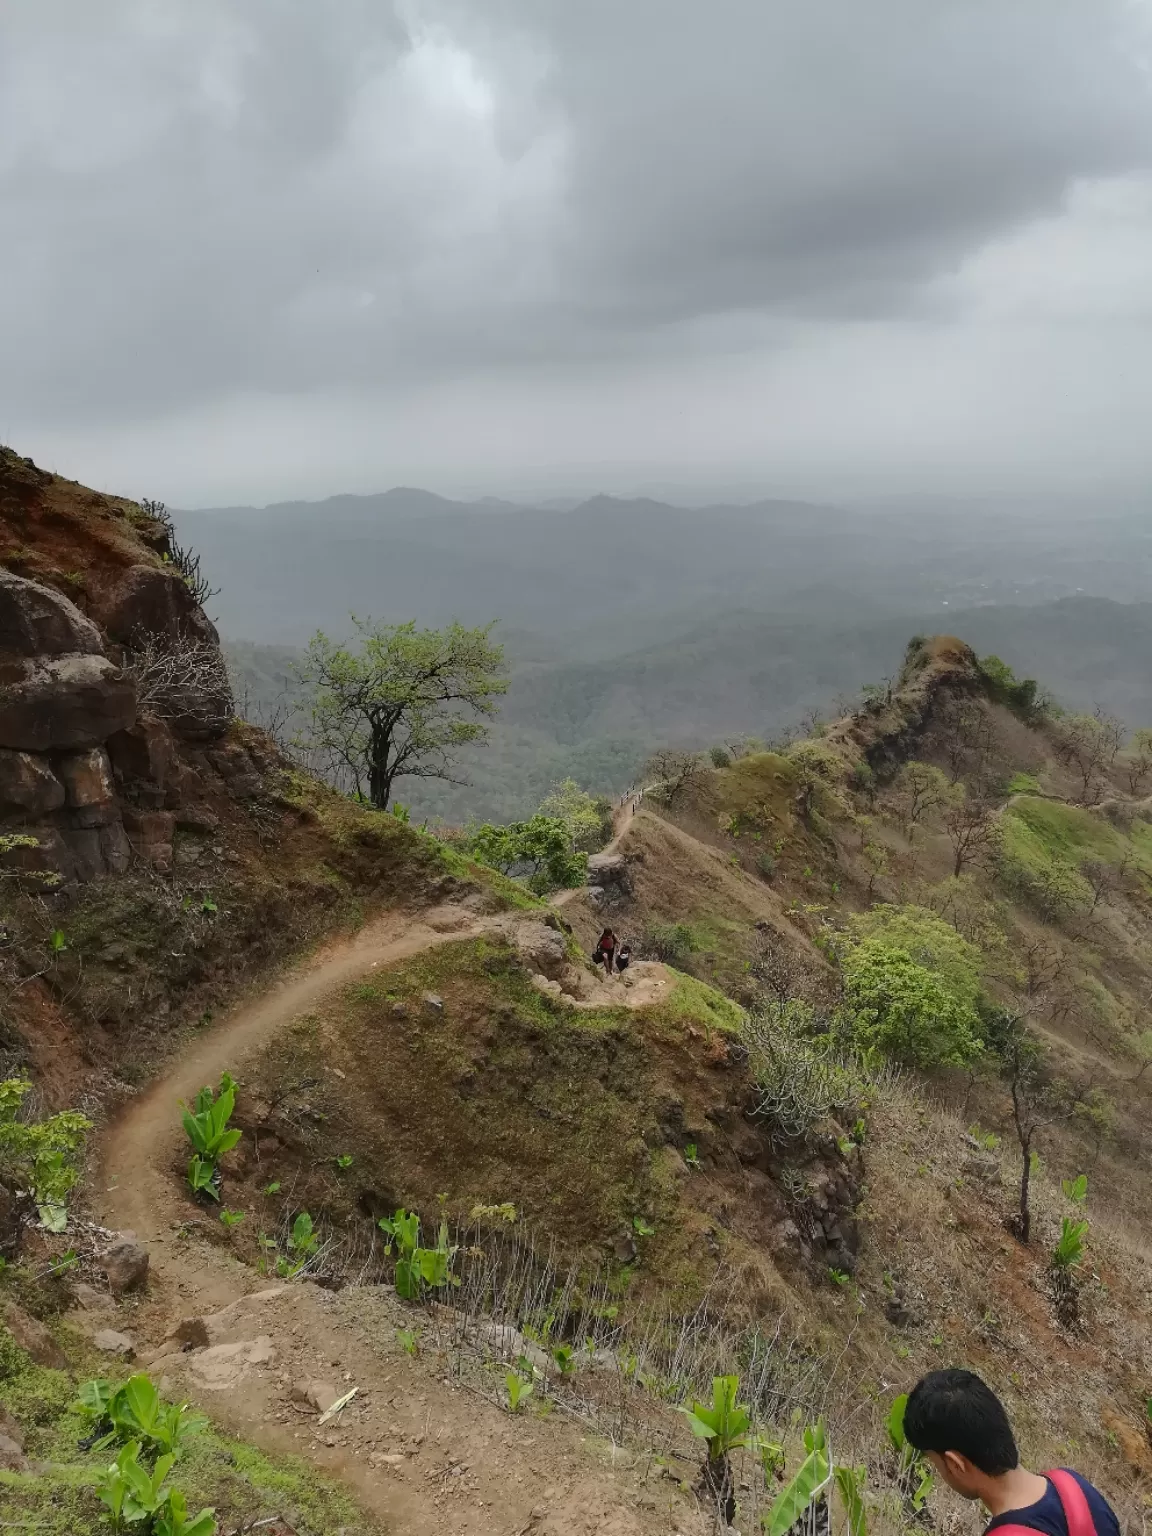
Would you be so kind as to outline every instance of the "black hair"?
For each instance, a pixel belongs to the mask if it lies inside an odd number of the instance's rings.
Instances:
[[[908,1398],[904,1420],[905,1437],[918,1451],[957,1452],[988,1476],[999,1476],[1019,1466],[1019,1455],[1005,1409],[991,1389],[976,1374],[959,1368],[931,1372],[920,1380]]]

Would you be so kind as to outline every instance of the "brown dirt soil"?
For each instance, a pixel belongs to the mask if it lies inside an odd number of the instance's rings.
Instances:
[[[244,1302],[260,1285],[252,1271],[189,1231],[186,1204],[168,1173],[181,1132],[174,1103],[268,1044],[284,1025],[344,983],[454,938],[478,935],[493,925],[459,909],[443,908],[415,920],[392,914],[373,922],[351,942],[331,947],[259,1001],[236,1012],[196,1042],[170,1071],[127,1106],[102,1139],[95,1206],[106,1226],[132,1231],[149,1246],[152,1258],[150,1294],[134,1305],[133,1332],[154,1343],[155,1370],[170,1392],[179,1387],[235,1433],[267,1450],[302,1454],[349,1484],[384,1529],[400,1532],[538,1532],[553,1536],[632,1536],[702,1529],[693,1502],[657,1471],[583,1441],[576,1427],[557,1418],[511,1417],[400,1351],[377,1315],[371,1327],[362,1319],[368,1293],[350,1292],[339,1298],[310,1284],[291,1284],[275,1295]],[[356,1384],[357,1403],[326,1429],[289,1397],[292,1384],[309,1379],[332,1380],[341,1392]],[[169,1324],[183,1317],[218,1313],[233,1309],[213,1324],[212,1345],[245,1345],[215,1358],[199,1351],[172,1354],[159,1347]],[[393,1327],[408,1320],[397,1302],[394,1320]]]

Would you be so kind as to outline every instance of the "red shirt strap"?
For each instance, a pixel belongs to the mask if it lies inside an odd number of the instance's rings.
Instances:
[[[1097,1536],[1095,1524],[1084,1491],[1075,1477],[1064,1469],[1049,1470],[1045,1475],[1056,1489],[1062,1505],[1068,1529],[1069,1536]]]
[[[1098,1536],[1086,1497],[1078,1481],[1067,1471],[1056,1469],[1043,1474],[1056,1490],[1064,1513],[1069,1536]],[[1016,1524],[999,1524],[994,1527],[993,1536],[1037,1536],[1035,1527]]]

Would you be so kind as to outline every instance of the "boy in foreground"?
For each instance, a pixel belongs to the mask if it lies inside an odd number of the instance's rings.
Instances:
[[[1005,1536],[1026,1536],[1030,1530],[1052,1536],[1119,1536],[1118,1519],[1102,1494],[1078,1474],[1059,1470],[1040,1475],[1020,1467],[1017,1448],[1003,1404],[979,1377],[965,1370],[950,1369],[933,1372],[922,1378],[908,1398],[904,1422],[906,1439],[927,1458],[944,1481],[965,1499],[979,1499],[992,1517],[986,1531]]]

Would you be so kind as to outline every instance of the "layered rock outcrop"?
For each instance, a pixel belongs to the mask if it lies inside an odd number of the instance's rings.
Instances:
[[[163,871],[172,866],[174,829],[182,813],[204,796],[202,773],[234,784],[237,796],[254,794],[260,771],[242,748],[226,741],[232,707],[216,632],[181,575],[168,561],[167,528],[130,503],[116,502],[58,480],[0,449],[0,833],[19,840],[0,855],[7,865],[72,884],[123,872],[136,857]],[[84,560],[79,569],[62,569],[65,563]]]

